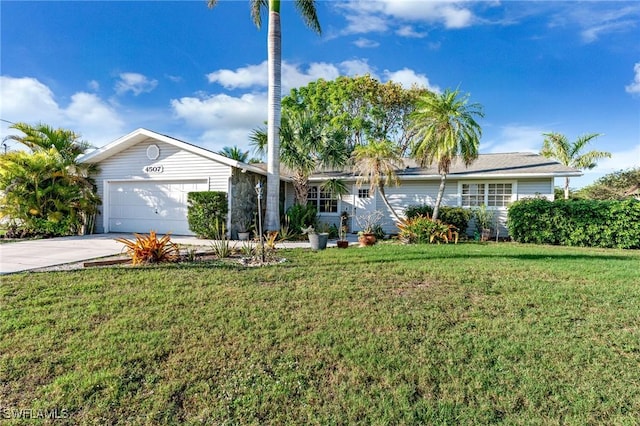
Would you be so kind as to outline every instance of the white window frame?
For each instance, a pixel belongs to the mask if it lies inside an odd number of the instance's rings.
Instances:
[[[478,206],[463,205],[463,185],[475,185],[484,184],[484,199],[483,204],[488,207],[486,209],[497,210],[505,209],[509,206],[489,206],[488,202],[489,194],[489,185],[511,184],[511,199],[507,202],[509,204],[517,200],[517,181],[513,180],[476,180],[472,181],[458,181],[458,206],[465,208],[474,208]]]
[[[307,198],[307,205],[311,201],[313,201],[318,215],[327,216],[339,216],[341,209],[341,198],[336,198],[336,212],[321,212],[319,206],[320,208],[320,200],[324,200],[326,198],[320,198],[320,194],[322,193],[321,185],[309,185],[309,191],[313,187],[317,188],[317,192],[318,196],[317,198]]]

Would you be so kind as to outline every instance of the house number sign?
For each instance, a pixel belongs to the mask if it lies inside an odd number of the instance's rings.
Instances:
[[[162,165],[153,165],[149,166],[145,166],[142,171],[148,174],[160,174],[164,172],[164,166]]]

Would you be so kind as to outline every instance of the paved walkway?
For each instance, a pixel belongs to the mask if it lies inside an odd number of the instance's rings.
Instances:
[[[122,237],[129,239],[135,238],[132,234],[96,234],[92,235],[64,237],[57,238],[11,242],[0,244],[0,274],[5,274],[25,271],[70,263],[81,262],[108,256],[119,255],[123,250],[123,244],[115,241],[115,238]],[[172,236],[170,241],[183,245],[209,247],[212,241],[189,236]],[[309,248],[309,242],[278,242],[277,248]],[[357,241],[357,236],[350,235],[348,239],[352,242]],[[328,243],[327,247],[334,247],[336,243],[334,239]],[[237,247],[241,246],[242,242],[237,242]]]

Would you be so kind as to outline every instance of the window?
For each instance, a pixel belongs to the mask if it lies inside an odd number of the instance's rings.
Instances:
[[[484,200],[485,184],[462,184],[462,206],[475,207],[484,204]]]
[[[307,204],[315,207],[318,213],[338,213],[338,200],[334,197],[332,197],[330,192],[323,191],[317,186],[310,186],[308,192]]]
[[[474,183],[466,184],[462,184],[461,195],[462,207],[476,207],[484,204],[488,207],[504,207],[511,203],[513,191],[513,183]]]
[[[370,196],[370,192],[368,188],[364,189],[358,189],[358,198],[369,198]]]

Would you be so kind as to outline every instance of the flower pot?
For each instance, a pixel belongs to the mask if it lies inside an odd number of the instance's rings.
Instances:
[[[238,238],[239,240],[244,241],[249,240],[250,236],[250,232],[238,232]]]
[[[346,240],[338,240],[337,243],[337,247],[340,248],[347,248],[349,246],[349,242]]]
[[[322,250],[326,249],[327,241],[328,243],[328,233],[317,233],[313,234],[309,234],[308,236],[310,244],[312,250]]]
[[[376,238],[374,234],[370,233],[365,233],[358,236],[358,240],[361,247],[374,245],[376,241]]]

